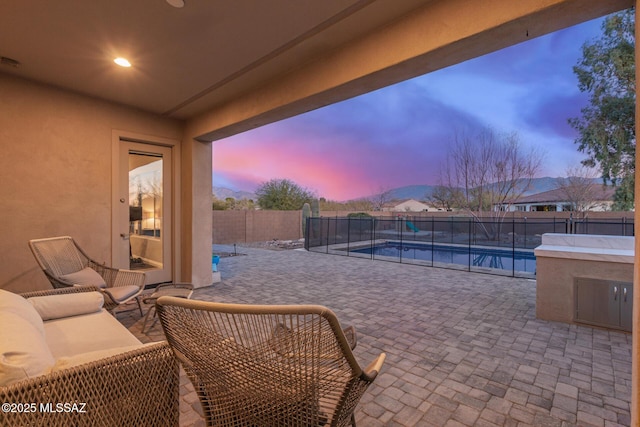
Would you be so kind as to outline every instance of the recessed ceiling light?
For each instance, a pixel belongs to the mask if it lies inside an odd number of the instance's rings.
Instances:
[[[131,64],[127,59],[120,57],[116,58],[115,57],[114,62],[118,65],[124,67],[131,67]]]
[[[167,2],[167,3],[176,8],[180,8],[184,7],[185,3],[184,0],[166,0]]]

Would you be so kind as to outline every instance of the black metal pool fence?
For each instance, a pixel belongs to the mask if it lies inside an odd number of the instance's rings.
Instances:
[[[305,248],[310,251],[360,257],[405,263],[452,268],[463,268],[470,271],[478,271],[517,277],[532,277],[531,273],[517,271],[516,262],[512,262],[509,270],[477,267],[471,255],[472,249],[478,247],[499,249],[511,254],[513,261],[521,251],[531,251],[541,244],[542,234],[553,233],[634,236],[634,220],[625,218],[591,220],[587,219],[559,218],[545,219],[507,218],[500,220],[493,218],[480,219],[453,216],[448,218],[374,217],[321,217],[309,218],[306,231]],[[451,265],[412,259],[402,256],[402,250],[395,256],[381,256],[374,254],[373,247],[390,241],[400,244],[404,242],[429,246],[446,244],[456,248],[467,247],[469,252],[468,265]],[[367,254],[351,252],[366,247],[373,248]]]

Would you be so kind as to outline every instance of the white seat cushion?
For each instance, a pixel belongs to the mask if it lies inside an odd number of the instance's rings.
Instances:
[[[133,285],[128,285],[124,286],[118,286],[105,289],[105,292],[109,294],[114,300],[119,303],[124,301],[134,295],[140,291],[140,287]]]
[[[0,311],[0,360],[0,386],[5,386],[15,382],[48,373],[54,364],[55,360],[41,331],[28,320],[16,313],[7,311]]]
[[[120,347],[140,345],[140,341],[133,335],[113,316],[103,309],[99,312],[80,316],[67,317],[48,321],[44,323],[46,341],[54,358],[74,356],[82,353]]]
[[[59,276],[63,279],[75,285],[96,286],[100,288],[104,288],[107,286],[102,276],[94,270],[89,267],[85,267],[85,268],[77,272]]]
[[[4,290],[0,290],[0,312],[4,313],[9,312],[14,313],[22,317],[34,326],[44,336],[44,328],[42,319],[40,315],[28,301],[28,300],[17,294]]]

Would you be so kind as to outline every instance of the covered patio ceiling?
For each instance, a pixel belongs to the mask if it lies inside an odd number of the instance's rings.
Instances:
[[[10,74],[177,119],[195,122],[191,134],[203,141],[210,141],[317,108],[468,59],[550,32],[632,6],[632,0],[541,0],[522,2],[507,0],[333,0],[311,1],[271,0],[205,1],[185,0],[182,8],[174,8],[164,0],[57,1],[33,0],[26,2],[3,2],[0,24],[0,73]],[[127,69],[116,66],[112,60],[119,56],[125,57],[134,65]]]

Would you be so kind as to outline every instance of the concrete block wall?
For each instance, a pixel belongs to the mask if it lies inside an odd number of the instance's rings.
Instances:
[[[262,210],[260,211],[213,211],[212,217],[213,225],[213,244],[243,243],[276,240],[296,240],[302,238],[302,217],[300,211],[282,211]]]

